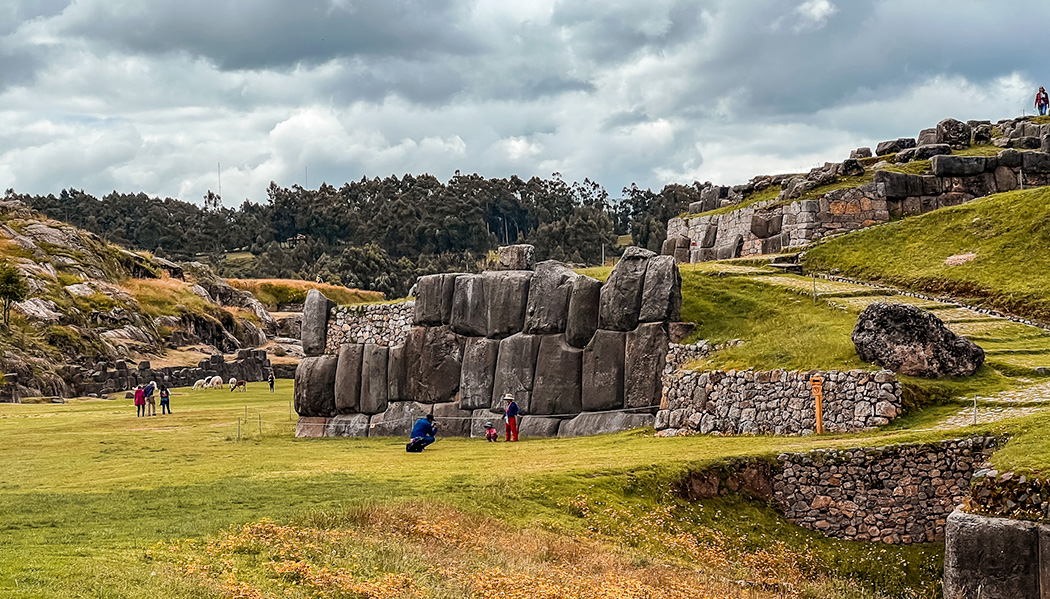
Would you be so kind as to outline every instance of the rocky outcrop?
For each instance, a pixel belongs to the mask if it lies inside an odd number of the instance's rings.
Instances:
[[[852,340],[859,356],[865,361],[875,363],[902,374],[927,378],[936,378],[950,376],[967,376],[974,373],[984,362],[984,352],[979,346],[951,331],[933,314],[912,305],[880,302],[872,304],[863,311],[852,334]]]

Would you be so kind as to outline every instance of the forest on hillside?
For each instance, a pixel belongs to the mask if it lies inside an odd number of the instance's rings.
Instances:
[[[173,260],[201,260],[212,264],[223,276],[247,278],[322,278],[327,282],[383,292],[389,297],[404,296],[419,275],[452,270],[476,270],[491,250],[505,244],[530,243],[537,247],[537,258],[592,265],[615,251],[617,235],[632,234],[634,244],[658,251],[666,234],[666,221],[699,199],[700,185],[666,185],[659,193],[633,186],[623,189],[622,198],[613,201],[601,186],[589,180],[569,184],[556,174],[549,178],[487,178],[456,173],[446,184],[429,175],[363,179],[336,187],[324,183],[316,190],[270,184],[265,204],[245,200],[237,209],[224,206],[220,197],[209,191],[201,205],[175,199],[116,192],[97,198],[81,190],[67,189],[56,195],[24,195],[8,189],[4,198],[20,200],[50,217],[76,225],[129,248],[145,250]],[[254,259],[228,260],[232,252],[249,252]]]

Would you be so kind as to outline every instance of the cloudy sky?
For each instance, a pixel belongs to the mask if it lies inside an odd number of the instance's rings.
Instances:
[[[365,177],[429,173],[445,181],[457,170],[494,177],[562,174],[566,180],[595,179],[615,197],[631,182],[657,189],[670,182],[741,183],[755,174],[797,171],[846,156],[851,148],[916,133],[946,117],[995,120],[1030,113],[1035,87],[1050,82],[1045,24],[1050,21],[1050,1],[918,0],[645,0],[227,0],[0,0],[0,189],[52,194],[70,186],[100,195],[116,189],[195,201],[221,184],[226,205],[265,200],[265,186],[336,184]]]

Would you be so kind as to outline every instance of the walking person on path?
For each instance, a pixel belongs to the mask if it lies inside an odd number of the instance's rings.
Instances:
[[[135,388],[134,395],[134,404],[136,407],[137,417],[141,417],[145,415],[145,405],[146,405],[143,387],[140,385]]]
[[[1041,116],[1046,115],[1049,107],[1050,107],[1050,97],[1042,86],[1040,86],[1035,98],[1035,106]]]
[[[518,425],[519,409],[514,399],[514,396],[508,393],[502,397],[505,403],[504,420],[506,424],[505,441],[508,442],[512,441],[517,443],[518,439]]]
[[[170,405],[170,391],[165,385],[161,385],[159,390],[159,394],[161,409],[161,414],[171,414]]]

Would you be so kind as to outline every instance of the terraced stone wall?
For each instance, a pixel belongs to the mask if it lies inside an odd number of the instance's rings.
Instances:
[[[790,371],[717,371],[701,372],[682,370],[669,375],[666,390],[667,407],[657,413],[655,425],[657,431],[665,435],[697,433],[802,435],[814,432],[816,425],[815,401],[810,383],[812,372]],[[901,386],[891,371],[873,372],[853,370],[845,372],[822,372],[822,409],[824,429],[830,432],[853,432],[870,429],[887,423],[901,413]]]

